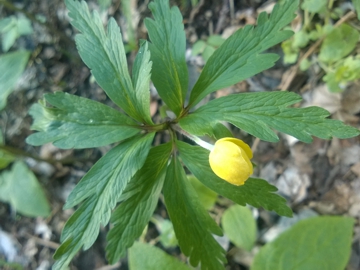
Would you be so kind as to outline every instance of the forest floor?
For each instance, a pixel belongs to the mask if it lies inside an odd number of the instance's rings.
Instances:
[[[45,26],[33,21],[33,34],[19,38],[13,48],[24,48],[32,52],[28,65],[15,90],[8,98],[8,105],[0,114],[0,124],[6,145],[30,154],[24,160],[35,174],[45,190],[51,206],[51,215],[46,218],[29,218],[17,213],[8,204],[0,202],[0,234],[11,240],[6,248],[0,246],[0,259],[7,257],[12,252],[14,260],[26,269],[49,269],[54,261],[52,257],[60,242],[61,229],[75,209],[62,210],[65,200],[75,185],[96,161],[109,150],[109,146],[95,149],[75,150],[60,150],[50,144],[39,147],[28,146],[24,141],[32,132],[30,128],[33,119],[28,115],[29,108],[47,93],[62,91],[99,101],[113,106],[101,88],[93,81],[90,71],[83,63],[77,53],[74,41],[75,32],[69,22],[63,0],[35,1],[21,0],[10,3],[30,14],[40,15],[46,19]],[[278,144],[260,141],[233,128],[234,136],[249,142],[254,152],[254,161],[257,165],[254,175],[267,180],[278,188],[280,194],[286,198],[295,215],[293,221],[259,209],[257,219],[260,235],[258,241],[260,245],[273,238],[295,221],[314,215],[342,215],[354,217],[356,221],[351,256],[347,270],[360,270],[360,138],[323,140],[315,138],[311,144],[302,143],[289,136],[281,135]],[[323,81],[321,71],[315,66],[304,72],[300,71],[298,65],[285,65],[281,58],[273,68],[228,88],[215,92],[210,98],[241,92],[287,90],[300,94],[304,99],[302,106],[316,105],[331,111],[333,119],[339,119],[355,127],[360,127],[360,99],[359,82],[349,84],[343,93],[330,93]],[[223,0],[201,1],[195,6],[180,0],[172,3],[178,4],[183,15],[189,53],[195,41],[216,34],[226,37],[246,24],[255,24],[259,11],[269,11],[273,6],[271,2],[259,0],[241,0],[235,1]],[[71,269],[85,270],[92,269],[128,269],[126,257],[114,266],[109,266],[105,258],[105,237],[109,227],[104,227],[94,246],[88,250],[80,252],[71,263]],[[146,29],[143,22],[144,17],[150,16],[146,1],[131,1],[137,38],[147,39]],[[254,255],[250,253],[245,254],[230,244],[227,269],[248,269]],[[113,16],[125,33],[127,26],[118,0],[113,0],[110,7],[100,12],[103,19]],[[190,72],[190,84],[194,84],[204,63],[201,57],[188,55],[188,65]],[[151,113],[158,120],[161,101],[156,91],[152,91]],[[15,11],[0,4],[0,18],[22,14],[20,10]],[[212,212],[214,216],[221,215],[225,206],[216,204]],[[68,161],[50,163],[34,160],[31,155],[47,159]],[[160,200],[156,213],[167,218],[164,206]],[[156,237],[158,233],[154,224],[149,224],[149,237]],[[185,260],[178,247],[167,251]],[[128,62],[131,67],[136,51],[128,53]],[[100,9],[97,1],[88,1],[91,9]],[[270,50],[283,56],[281,47],[277,46]],[[155,138],[157,145],[165,140],[164,135]],[[307,52],[311,45],[301,53]],[[124,34],[125,43],[128,37]],[[317,52],[316,46],[312,51]]]

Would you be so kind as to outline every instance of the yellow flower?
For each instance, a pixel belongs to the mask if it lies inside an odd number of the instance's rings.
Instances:
[[[251,149],[246,143],[241,140],[234,138],[227,137],[219,140],[215,143],[214,147],[210,153],[209,157],[209,161],[211,168],[216,175],[230,183],[238,186],[243,184],[249,177],[253,172],[253,166],[250,160],[253,156]]]

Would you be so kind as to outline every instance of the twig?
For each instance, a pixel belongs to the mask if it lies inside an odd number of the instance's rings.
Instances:
[[[25,236],[29,238],[34,240],[37,244],[53,249],[57,249],[60,245],[58,243],[43,239],[32,235],[28,233],[26,233]]]
[[[299,68],[301,62],[307,58],[312,54],[313,54],[315,50],[319,47],[325,38],[327,36],[323,36],[323,37],[317,40],[305,53],[298,61],[295,65],[291,67],[289,74],[280,84],[277,88],[283,91],[284,91],[288,89],[295,77]],[[337,22],[334,26],[334,27],[338,27],[339,26],[356,15],[353,11],[350,11],[338,21]]]

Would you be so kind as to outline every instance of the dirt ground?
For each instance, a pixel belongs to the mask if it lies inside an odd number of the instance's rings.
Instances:
[[[93,99],[113,106],[105,94],[93,80],[89,70],[82,62],[77,53],[73,39],[76,32],[69,23],[64,3],[60,0],[39,1],[41,0],[10,1],[19,11],[0,5],[0,18],[25,11],[29,14],[41,15],[47,20],[44,25],[33,22],[34,33],[29,36],[20,37],[13,48],[26,48],[32,52],[29,63],[14,92],[8,97],[8,106],[0,114],[0,124],[6,145],[45,159],[67,160],[51,164],[28,157],[24,159],[35,173],[45,190],[51,205],[51,215],[46,219],[25,217],[13,211],[9,205],[0,202],[0,231],[10,237],[15,251],[15,261],[28,269],[50,269],[53,262],[52,255],[59,245],[61,230],[74,210],[61,210],[66,198],[75,185],[89,169],[110,147],[80,150],[60,150],[49,144],[38,148],[25,144],[25,138],[32,133],[30,127],[32,120],[28,113],[30,106],[42,98],[43,94],[62,91]],[[279,143],[262,142],[233,128],[234,135],[251,143],[255,156],[253,161],[257,164],[255,175],[265,179],[276,186],[294,211],[296,220],[313,215],[344,215],[356,218],[351,258],[347,270],[360,269],[360,137],[344,140],[335,139],[327,141],[315,138],[311,145],[296,141],[292,137],[280,134],[281,139]],[[282,90],[287,89],[303,96],[304,106],[317,105],[331,111],[333,119],[338,119],[359,128],[360,102],[359,81],[349,85],[343,93],[331,95],[321,79],[322,73],[314,67],[303,73],[293,66],[285,65],[280,59],[273,68],[234,86],[214,93],[210,98],[218,97],[238,92]],[[227,36],[246,23],[254,24],[259,11],[272,9],[272,2],[260,0],[216,0],[210,1],[200,0],[197,6],[191,6],[190,1],[170,1],[179,5],[183,15],[189,50],[198,39],[206,39],[211,33]],[[92,269],[128,269],[126,257],[114,266],[108,266],[105,257],[105,237],[109,227],[104,227],[94,246],[87,251],[80,252],[72,262],[71,269],[85,270]],[[259,209],[257,221],[260,230],[259,245],[273,238],[286,223],[286,219]],[[146,0],[131,1],[137,18],[134,22],[138,38],[148,38],[143,22],[144,17],[150,15]],[[254,254],[245,254],[230,245],[227,258],[229,262],[227,269],[248,269]],[[123,30],[128,26],[120,9],[120,0],[113,0],[110,8],[100,12],[103,19],[113,15]],[[195,81],[202,67],[202,60],[199,56],[187,58],[191,80]],[[153,90],[151,107],[154,118],[158,118],[161,101]],[[154,225],[149,223],[149,238],[156,237],[158,233]],[[214,216],[220,215],[225,205],[216,205],[212,212]],[[181,259],[185,259],[178,249],[166,250]],[[164,206],[160,201],[156,213],[165,216]],[[91,9],[99,9],[97,1],[88,1]],[[134,59],[135,51],[128,54],[129,66]],[[281,46],[270,49],[282,56]],[[165,140],[165,136],[156,136],[155,144]],[[4,259],[6,254],[0,252],[0,258]],[[354,17],[352,22],[360,26]],[[124,42],[128,41],[125,33]]]

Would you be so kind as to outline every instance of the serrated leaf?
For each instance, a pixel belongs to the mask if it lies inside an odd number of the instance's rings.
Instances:
[[[186,117],[180,120],[179,124],[185,130],[190,133],[198,135],[202,135],[208,132],[209,127],[220,121],[227,121],[256,137],[266,141],[277,142],[279,139],[272,129],[274,129],[293,136],[302,141],[308,143],[312,142],[312,135],[324,139],[329,139],[333,137],[344,138],[348,138],[360,135],[360,131],[337,120],[327,119],[330,113],[324,109],[318,107],[296,108],[287,108],[291,105],[301,101],[301,97],[294,93],[282,91],[280,92],[266,92],[237,94],[219,98],[211,101]]]
[[[130,270],[161,270],[165,269],[178,270],[188,270],[191,269],[175,258],[169,255],[165,252],[158,248],[144,243],[136,242],[129,252],[129,266]]]
[[[48,107],[42,103],[33,105],[29,110],[29,114],[34,118],[34,122],[30,129],[40,131],[29,136],[26,140],[27,143],[34,145],[40,145],[51,142],[56,146],[60,148],[86,148],[103,146],[109,144],[123,140],[133,136],[140,131],[133,120],[116,110],[110,107],[95,101],[61,92],[53,94],[47,94],[43,97],[52,107]]]
[[[111,213],[127,184],[139,169],[143,166],[150,148],[154,135],[155,134],[151,133],[141,138],[136,137],[123,142],[111,150],[94,165],[78,184],[69,196],[64,208],[70,208],[84,200],[84,202],[75,212],[66,223],[61,236],[61,245],[55,252],[54,257],[57,261],[54,265],[53,269],[64,269],[82,246],[86,250],[95,242],[101,225],[106,225],[109,221]]]
[[[321,47],[319,57],[320,60],[327,63],[333,63],[341,59],[349,54],[353,50],[354,50],[359,39],[360,35],[358,31],[352,27],[346,24],[341,24],[341,25],[333,29],[327,37],[323,40]]]
[[[183,142],[177,141],[177,146],[180,153],[180,157],[185,165],[204,185],[221,195],[228,198],[238,204],[245,206],[247,203],[257,208],[262,207],[269,211],[274,211],[280,215],[292,217],[292,211],[286,204],[286,200],[280,196],[276,194],[277,188],[271,185],[265,180],[254,178],[250,178],[241,186],[235,186],[217,177],[212,171],[209,164],[209,151],[198,146],[192,146]]]
[[[134,176],[127,186],[124,192],[131,195],[122,202],[112,214],[111,221],[114,225],[107,235],[108,244],[106,248],[107,256],[110,263],[114,263],[124,256],[127,248],[131,247],[134,242],[141,234],[148,223],[157,205],[159,196],[163,185],[166,167],[172,148],[170,143],[158,146],[151,149],[144,165]]]
[[[162,99],[173,112],[177,115],[182,111],[188,85],[188,72],[185,60],[186,39],[184,29],[182,22],[182,16],[178,8],[175,6],[170,9],[168,0],[156,0],[148,5],[155,19],[148,18],[144,20],[150,39],[149,47],[151,54],[151,59],[153,62],[152,80],[158,92]]]
[[[0,174],[0,200],[6,202],[10,203],[13,208],[20,213],[27,216],[34,217],[40,216],[47,217],[50,213],[50,207],[46,197],[42,188],[32,171],[21,161],[16,161],[10,170],[5,171]]]
[[[0,111],[6,106],[6,100],[8,96],[12,91],[17,81],[20,77],[24,70],[28,61],[30,54],[28,51],[19,50],[19,51],[4,54],[0,56]]]
[[[233,135],[231,131],[221,123],[219,122],[213,124],[206,134],[216,140],[226,137],[233,137]]]
[[[148,44],[145,40],[145,42],[141,42],[140,48],[134,62],[132,73],[132,78],[134,89],[135,89],[136,97],[139,103],[139,109],[144,117],[147,123],[153,123],[151,119],[150,112],[150,93],[149,88],[151,72],[152,63],[150,60],[150,53],[148,49]]]
[[[255,257],[252,265],[251,270],[295,269],[300,270],[315,270],[322,269],[341,270],[345,269],[350,256],[354,219],[347,217],[327,217],[323,216],[300,221],[290,229],[283,233],[275,240],[265,245]]]
[[[190,257],[190,264],[195,267],[201,262],[201,269],[213,269],[215,270],[224,269],[223,265],[226,261],[225,252],[211,234],[222,235],[222,231],[202,206],[193,188],[187,178],[180,162],[175,156],[167,169],[164,186],[164,194],[166,207],[174,228],[181,250],[186,256]]]
[[[211,209],[214,205],[217,199],[218,195],[217,193],[207,187],[199,181],[196,177],[192,175],[187,175],[188,179],[192,185],[198,196],[199,200],[205,209],[207,210]]]
[[[215,52],[207,62],[202,72],[191,93],[190,100],[188,107],[191,108],[207,95],[217,90],[230,86],[254,75],[273,66],[275,61],[279,59],[278,55],[266,53],[268,54],[261,53],[267,49],[283,41],[292,35],[291,31],[281,29],[290,23],[295,17],[295,12],[298,6],[299,0],[285,0],[278,3],[273,10],[270,17],[264,12],[259,15],[256,27],[248,25],[236,32],[223,43]]]
[[[222,217],[221,222],[225,235],[229,238],[231,242],[235,244],[237,247],[242,248],[248,251],[252,249],[256,240],[257,229],[256,225],[255,220],[250,209],[246,207],[238,205],[233,205],[225,211]]]
[[[91,70],[97,82],[104,90],[113,102],[125,111],[129,115],[140,122],[147,123],[142,112],[145,109],[141,107],[141,101],[137,99],[137,95],[133,86],[128,70],[127,61],[124,47],[122,41],[122,37],[120,29],[113,18],[109,19],[106,33],[99,15],[95,10],[91,15],[85,1],[80,2],[72,0],[65,0],[66,5],[69,10],[69,17],[72,18],[71,24],[82,33],[76,36],[76,42],[77,48],[82,59]]]

